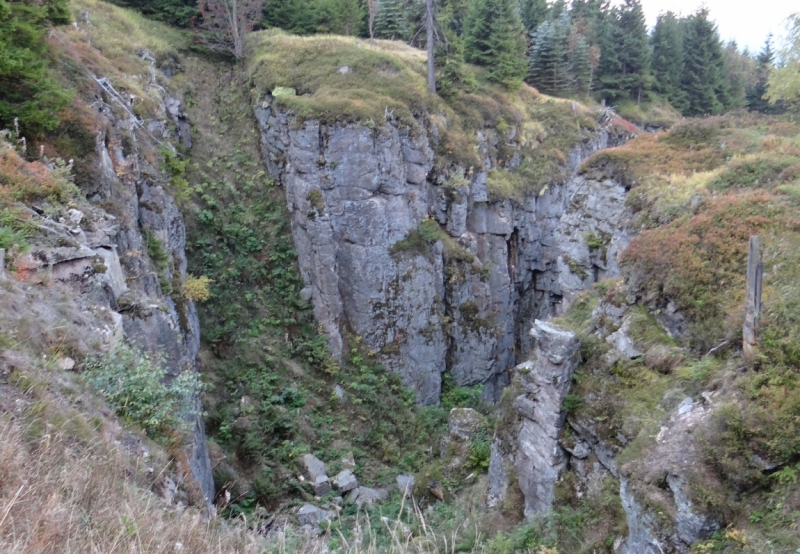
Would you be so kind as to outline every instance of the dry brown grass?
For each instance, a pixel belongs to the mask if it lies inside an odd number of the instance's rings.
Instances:
[[[38,420],[27,422],[3,413],[0,417],[0,550],[6,554],[27,553],[156,553],[182,551],[202,553],[258,552],[255,541],[247,537],[243,529],[205,520],[200,513],[192,511],[179,512],[165,509],[160,498],[132,483],[131,471],[145,471],[144,467],[132,467],[128,454],[100,437],[83,444],[67,434],[57,431],[52,424],[44,423],[46,433],[38,437]]]

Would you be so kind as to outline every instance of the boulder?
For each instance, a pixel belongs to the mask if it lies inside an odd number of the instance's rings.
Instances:
[[[309,480],[314,481],[320,476],[327,476],[326,471],[327,471],[326,464],[312,454],[308,453],[301,457],[300,461],[301,463],[301,468],[304,474]]]
[[[412,493],[415,483],[415,479],[413,475],[401,474],[396,477],[396,481],[399,491],[403,494],[408,495]]]
[[[606,341],[622,356],[632,359],[640,357],[645,353],[637,348],[630,334],[631,318],[629,315],[623,321],[619,329],[607,337]]]
[[[348,469],[351,471],[355,471],[356,465],[352,451],[348,453],[345,457],[341,459],[341,462],[343,469]]]
[[[316,496],[323,496],[328,493],[332,490],[331,484],[329,478],[325,475],[321,475],[314,479],[311,483],[313,489]]]
[[[359,508],[365,505],[369,507],[375,503],[385,500],[388,496],[387,491],[380,489],[375,489],[364,487],[356,487],[358,488],[351,490],[348,496],[348,500],[355,503]]]
[[[311,504],[305,504],[298,510],[297,515],[298,520],[301,526],[308,525],[314,529],[318,528],[323,521],[331,519],[331,513]]]
[[[350,469],[346,469],[342,471],[334,478],[333,483],[334,488],[341,493],[350,491],[358,487],[358,481]]]
[[[466,440],[470,440],[476,433],[487,428],[487,420],[482,414],[471,408],[453,408],[450,412],[448,422],[448,434],[452,437],[457,437]]]

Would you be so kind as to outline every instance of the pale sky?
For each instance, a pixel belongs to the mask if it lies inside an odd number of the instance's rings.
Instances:
[[[746,45],[752,51],[760,51],[768,33],[772,32],[778,41],[785,33],[784,21],[790,14],[800,11],[800,1],[794,0],[641,0],[649,28],[653,26],[659,13],[670,10],[687,16],[704,4],[709,10],[710,18],[716,22],[721,37],[725,42],[734,38],[741,49]]]

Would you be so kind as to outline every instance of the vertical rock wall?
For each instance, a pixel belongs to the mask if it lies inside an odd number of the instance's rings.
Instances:
[[[200,338],[199,324],[194,304],[183,297],[182,288],[186,279],[185,232],[183,219],[172,197],[165,191],[166,179],[160,170],[147,160],[160,159],[161,151],[174,137],[166,121],[172,112],[180,114],[180,102],[167,96],[162,99],[161,118],[150,122],[149,129],[116,103],[104,80],[99,80],[94,103],[97,115],[96,151],[79,184],[90,202],[81,201],[63,216],[52,219],[46,210],[35,208],[31,216],[39,219],[43,233],[29,253],[18,257],[14,263],[28,275],[44,272],[74,289],[77,299],[90,313],[101,314],[107,322],[98,337],[97,346],[112,344],[124,337],[142,349],[164,356],[169,375],[174,377],[185,371],[195,371]],[[180,460],[179,473],[193,476],[209,506],[215,492],[202,418],[197,415],[184,462]],[[158,249],[160,262],[151,256]],[[188,123],[183,119],[183,132]]]
[[[497,164],[488,154],[491,130],[477,135],[479,151],[486,156],[483,170],[474,172],[468,186],[448,187],[444,176],[434,174],[434,141],[423,128],[400,128],[391,123],[374,128],[353,124],[323,125],[313,119],[298,123],[292,116],[275,110],[268,99],[255,110],[261,132],[264,159],[273,177],[285,188],[300,269],[318,320],[330,338],[331,352],[341,356],[344,330],[360,336],[388,368],[400,374],[416,391],[421,405],[438,402],[442,372],[449,371],[458,386],[482,383],[487,400],[497,400],[508,379],[508,371],[525,358],[532,347],[526,332],[534,318],[545,318],[559,311],[563,297],[619,270],[611,260],[623,238],[614,233],[615,225],[623,210],[623,187],[611,181],[590,181],[576,174],[579,163],[593,152],[608,145],[609,135],[602,130],[590,134],[570,152],[564,186],[553,186],[519,201],[488,201],[487,172]],[[450,237],[422,249],[402,242],[428,218],[433,218]],[[595,226],[604,248],[588,249],[584,234]],[[565,236],[572,247],[566,263],[560,244]],[[579,271],[578,280],[568,270]]]

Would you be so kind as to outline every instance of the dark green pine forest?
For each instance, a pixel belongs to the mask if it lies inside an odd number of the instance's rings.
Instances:
[[[549,95],[595,100],[614,106],[627,103],[667,102],[683,116],[713,115],[740,108],[766,112],[782,111],[781,104],[769,104],[764,98],[770,68],[777,61],[770,36],[759,53],[740,48],[735,42],[724,44],[705,7],[685,17],[668,11],[660,15],[655,26],[648,30],[640,0],[627,0],[613,7],[608,0],[436,0],[434,4],[437,77],[441,95],[452,94],[456,88],[469,92],[475,80],[463,66],[464,62],[488,68],[488,79],[515,89],[524,81]],[[426,48],[426,4],[424,0],[272,0],[264,4],[263,15],[256,28],[279,28],[300,35],[325,33],[405,41],[421,48]],[[172,24],[189,27],[197,23],[199,16],[194,0],[114,0],[119,4]]]

